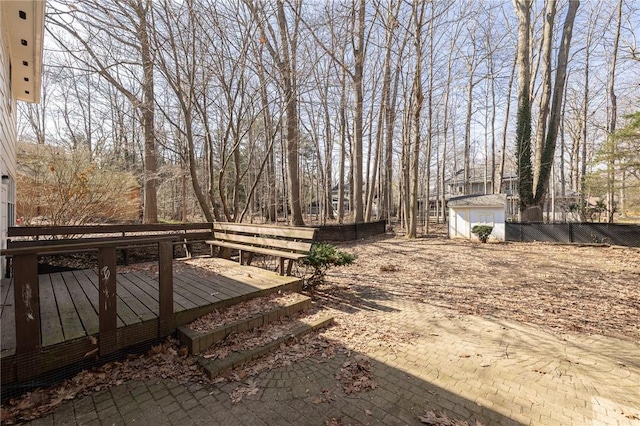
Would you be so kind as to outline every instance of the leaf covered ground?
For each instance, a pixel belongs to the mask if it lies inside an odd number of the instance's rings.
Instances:
[[[342,244],[340,248],[358,254],[356,265],[335,270],[329,273],[327,291],[322,290],[330,300],[357,300],[359,294],[376,292],[380,298],[407,298],[452,309],[460,313],[501,318],[539,325],[558,333],[583,333],[625,338],[640,342],[640,249],[625,247],[602,247],[563,245],[542,243],[507,243],[485,244],[459,240],[453,241],[443,237],[409,240],[400,235],[396,236],[387,234],[362,242]]]
[[[216,383],[227,382],[238,384],[230,396],[234,403],[255,394],[257,383],[253,378],[262,372],[310,358],[322,361],[340,352],[350,357],[335,374],[344,395],[376,388],[376,379],[367,360],[358,356],[373,345],[393,351],[397,345],[411,342],[416,337],[381,319],[387,314],[383,300],[404,298],[441,307],[461,315],[472,314],[535,324],[555,333],[598,334],[640,341],[640,249],[618,247],[585,247],[536,243],[512,243],[484,244],[433,237],[410,240],[401,235],[387,234],[357,242],[340,244],[340,248],[358,256],[354,265],[329,270],[325,283],[309,294],[314,300],[312,311],[303,315],[334,315],[334,326],[319,333],[306,336],[271,354],[211,381],[199,370],[196,358],[171,339],[142,356],[135,356],[88,371],[53,387],[36,390],[2,403],[2,424],[10,424],[40,417],[55,410],[65,401],[129,381],[157,377],[173,379],[180,382]],[[267,327],[252,334],[233,335],[225,342],[207,351],[206,357],[224,358],[230,351],[269,341],[274,333],[288,334],[287,324],[274,324],[273,334]],[[244,312],[260,310],[260,301],[253,301],[244,306],[214,313],[209,320],[216,325],[236,320]],[[433,412],[428,412],[418,420],[426,424],[465,424]],[[132,268],[153,273],[155,266],[151,263],[138,265]],[[334,392],[315,396],[319,402],[336,399]],[[264,309],[269,310],[280,295],[264,299]],[[201,258],[194,263],[205,264],[207,259]],[[183,265],[191,270],[196,265]],[[202,270],[203,275],[214,272]]]

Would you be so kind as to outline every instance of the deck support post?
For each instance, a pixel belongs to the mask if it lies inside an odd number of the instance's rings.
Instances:
[[[159,268],[159,337],[163,337],[172,334],[175,330],[175,321],[173,313],[173,270],[172,266],[173,258],[173,244],[169,241],[159,243],[159,257],[158,255]]]
[[[117,350],[117,309],[116,286],[116,246],[100,248],[98,252],[99,301],[99,352],[101,356],[107,355]]]
[[[40,323],[39,288],[37,258],[37,253],[16,255],[13,257],[14,279],[14,292],[16,339],[16,374],[19,381],[26,380],[35,377],[40,373],[39,362],[39,356],[41,344]]]

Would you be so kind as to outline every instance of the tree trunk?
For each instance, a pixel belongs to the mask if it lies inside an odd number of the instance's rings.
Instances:
[[[607,130],[608,134],[608,143],[609,147],[607,167],[607,196],[608,222],[613,224],[615,209],[615,186],[616,174],[615,167],[616,145],[613,136],[616,129],[617,115],[617,98],[615,92],[615,77],[622,15],[622,0],[619,0],[617,11],[617,22],[610,68],[607,89],[610,105],[610,110],[609,121]]]
[[[422,87],[422,29],[425,3],[421,3],[420,11],[414,2],[413,14],[414,28],[414,43],[416,51],[416,56],[415,60],[416,66],[414,73],[410,108],[412,133],[410,139],[414,140],[410,144],[411,148],[408,152],[409,162],[409,179],[407,183],[409,184],[409,209],[408,207],[409,219],[407,233],[407,238],[416,238],[417,234],[418,212],[419,196],[418,192],[419,174],[419,163],[421,140],[421,114],[424,98]]]
[[[542,162],[542,158],[547,127],[547,123],[552,87],[551,73],[552,71],[551,61],[552,51],[553,31],[556,12],[556,0],[547,0],[547,6],[545,14],[541,55],[542,68],[541,73],[541,81],[542,92],[539,105],[539,113],[536,132],[534,171],[533,183],[534,189],[539,184],[541,170],[539,166]]]
[[[531,0],[514,0],[515,11],[518,17],[518,35],[517,52],[518,74],[518,101],[516,137],[516,158],[518,170],[521,221],[542,221],[542,211],[540,207],[533,204],[533,186],[531,156],[531,115],[530,94],[531,72],[529,51],[530,47]]]
[[[564,24],[560,49],[558,55],[557,66],[553,91],[553,96],[549,119],[548,129],[545,140],[545,144],[540,163],[536,163],[536,168],[540,170],[539,179],[535,188],[535,199],[538,204],[542,205],[549,188],[549,179],[555,156],[555,152],[562,109],[570,47],[575,18],[579,4],[578,0],[570,1]]]
[[[365,0],[359,0],[357,28],[357,41],[354,39],[354,56],[355,64],[353,78],[355,97],[354,132],[354,147],[353,151],[354,155],[352,159],[354,171],[353,184],[351,189],[354,200],[355,214],[355,223],[364,221],[363,196],[363,96],[363,80],[365,53],[364,48],[365,20]]]

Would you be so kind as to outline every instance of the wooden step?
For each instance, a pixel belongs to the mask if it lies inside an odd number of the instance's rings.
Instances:
[[[177,327],[177,335],[182,345],[188,347],[191,354],[197,354],[214,344],[223,340],[232,333],[237,333],[247,331],[281,319],[290,316],[295,313],[306,310],[311,309],[311,298],[297,293],[297,300],[266,312],[255,312],[244,319],[231,322],[220,326],[210,331],[204,332],[193,330],[187,325]]]
[[[212,379],[225,372],[266,355],[277,350],[284,344],[296,340],[305,335],[333,324],[333,316],[325,316],[302,325],[286,336],[283,336],[266,344],[249,350],[234,352],[224,359],[209,359],[202,357],[199,358],[198,362],[202,369],[209,378]]]

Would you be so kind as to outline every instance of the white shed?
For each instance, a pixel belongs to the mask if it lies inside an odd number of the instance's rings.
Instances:
[[[494,226],[490,239],[501,241],[505,241],[505,225],[506,195],[502,194],[496,194],[494,195],[476,195],[451,198],[448,203],[449,213],[449,224],[448,233],[450,238],[461,238],[470,239],[474,237],[470,230],[477,225],[485,225]]]

